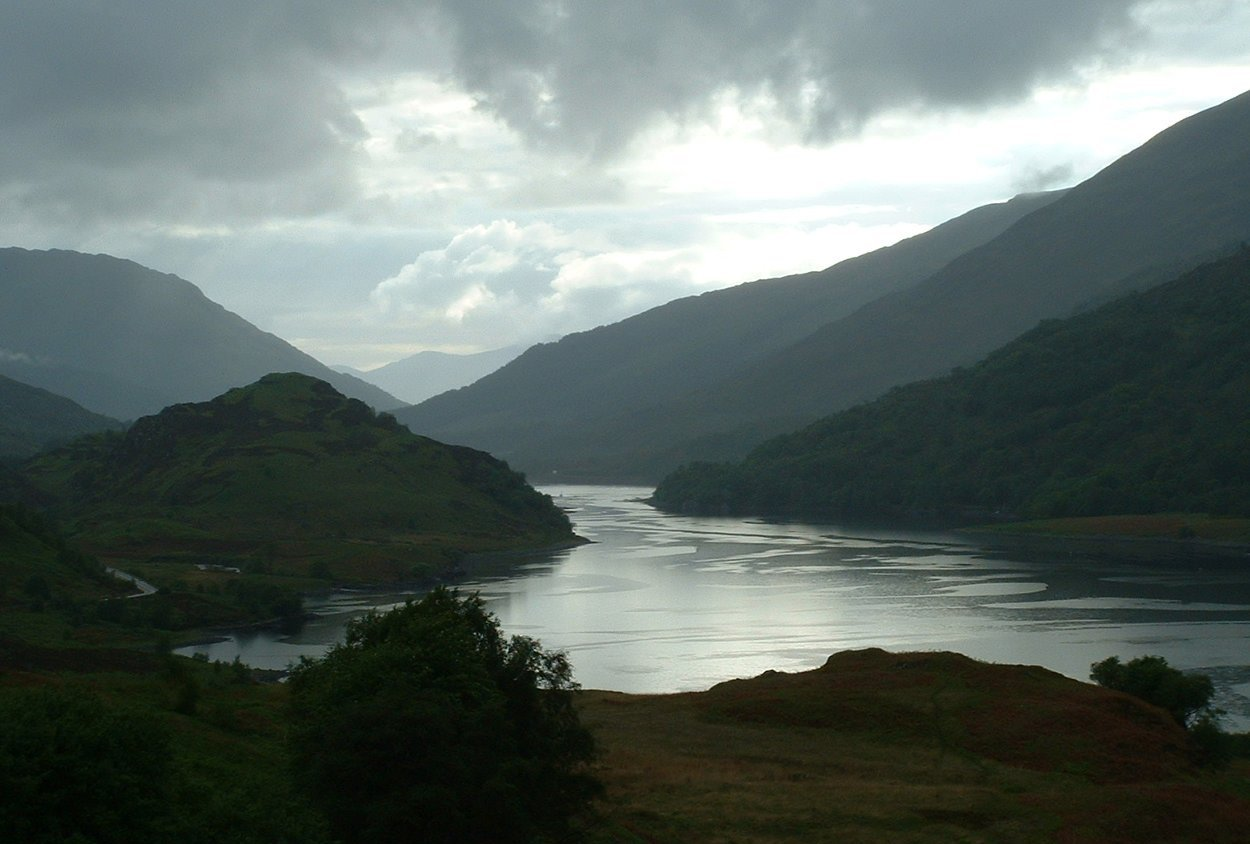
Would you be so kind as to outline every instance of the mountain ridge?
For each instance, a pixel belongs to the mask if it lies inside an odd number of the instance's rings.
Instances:
[[[64,395],[91,410],[122,419],[134,419],[178,402],[208,399],[226,389],[248,383],[271,371],[300,370],[329,382],[348,393],[384,410],[403,404],[376,386],[333,371],[272,333],[265,332],[208,298],[193,283],[122,258],[63,250],[29,250],[11,246],[0,252],[0,374]]]
[[[970,367],[936,379],[899,386],[880,398],[824,418],[796,432],[765,441],[738,464],[689,464],[665,478],[652,499],[660,508],[685,512],[750,514],[789,518],[886,517],[926,514],[973,521],[1177,513],[1250,517],[1250,431],[1244,423],[1250,376],[1243,365],[1250,355],[1250,246],[1235,255],[1197,268],[1174,280],[1067,319],[1046,321]]]
[[[119,429],[123,426],[120,421],[87,410],[72,400],[33,386],[0,375],[0,458],[28,457],[42,450],[52,443],[99,431]]]
[[[387,391],[408,404],[415,404],[447,391],[466,386],[505,365],[525,351],[524,346],[511,346],[468,354],[452,354],[429,350],[423,351],[372,369],[363,371],[348,367],[333,367],[337,371],[346,372]]]
[[[478,407],[455,418],[447,409],[468,404],[454,393],[400,414],[407,423],[443,438],[487,447],[533,475],[653,481],[684,461],[735,459],[764,439],[875,396],[896,385],[968,365],[1044,319],[1065,316],[1090,304],[1155,284],[1250,237],[1250,148],[1241,141],[1250,134],[1250,92],[1178,122],[1053,201],[1019,218],[994,237],[953,257],[925,279],[872,300],[852,313],[822,324],[800,339],[715,382],[705,382],[675,397],[660,392],[624,394],[618,407],[567,425],[552,421],[551,412],[508,417],[505,409],[518,397],[484,379],[471,389]],[[549,366],[528,378],[531,384],[560,382],[562,373]],[[550,396],[531,388],[530,406]]]
[[[755,281],[670,302],[614,324],[566,336],[556,343],[536,344],[511,363],[468,386],[396,412],[402,422],[439,438],[485,448],[541,476],[551,467],[529,462],[530,450],[542,451],[552,439],[585,452],[608,452],[613,447],[609,436],[582,443],[582,426],[664,398],[675,399],[694,388],[702,378],[721,377],[798,340],[835,317],[848,314],[883,292],[918,282],[959,254],[1005,230],[1012,222],[1055,200],[1063,191],[1025,195],[972,210],[919,235],[818,271]]]

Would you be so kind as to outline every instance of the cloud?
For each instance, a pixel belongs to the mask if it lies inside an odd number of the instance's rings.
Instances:
[[[1040,81],[1066,78],[1082,65],[1109,56],[1133,31],[1133,0],[1052,0],[1044,4],[975,0],[775,0],[638,0],[628,3],[552,2],[548,0],[403,0],[345,5],[324,0],[222,0],[212,3],[176,3],[13,0],[0,13],[0,122],[6,133],[0,152],[0,211],[81,226],[94,221],[243,222],[308,217],[344,209],[360,198],[367,134],[354,93],[365,88],[384,98],[387,80],[414,73],[449,80],[533,146],[598,161],[623,153],[640,134],[660,124],[701,122],[726,95],[769,112],[812,142],[828,141],[891,108],[972,107],[1022,96]],[[414,155],[438,136],[418,126],[398,140]],[[568,186],[553,191],[547,202],[580,192]]]
[[[509,220],[499,220],[461,232],[443,248],[425,251],[390,278],[378,284],[370,295],[376,320],[395,332],[422,337],[430,346],[463,343],[470,337],[483,349],[520,341],[528,342],[621,319],[643,308],[695,289],[691,268],[698,256],[682,249],[645,248],[625,249],[586,232],[569,232],[544,223],[521,225]]]
[[[1075,181],[1075,166],[1069,161],[1048,166],[1030,165],[1015,175],[1012,181],[1012,191],[1018,193],[1038,192],[1072,185]]]
[[[1125,148],[1122,138],[1144,136],[1196,107],[1234,76],[1215,62],[1233,55],[1244,65],[1249,4],[1235,0],[769,0],[384,0],[347,4],[325,0],[217,0],[207,3],[136,0],[10,0],[0,5],[0,239],[24,245],[110,252],[186,276],[215,299],[268,329],[324,347],[368,343],[347,333],[372,330],[379,344],[469,350],[586,329],[679,296],[761,276],[815,267],[1002,194],[1014,174],[1017,189],[1065,180],[1056,162],[1070,162],[1078,178]],[[1108,132],[1057,108],[1056,119],[1026,127],[1026,149],[988,130],[1011,109],[1096,89],[1121,62],[1137,71],[1139,90]],[[864,231],[829,220],[731,223],[714,215],[860,203],[900,205],[895,230],[869,219]],[[1186,62],[1208,72],[1178,86]],[[1185,91],[1158,109],[1159,88]]]
[[[47,3],[17,0],[0,11],[0,120],[5,127],[5,142],[0,148],[0,199],[6,212],[34,214],[71,223],[156,219],[162,222],[307,216],[340,206],[353,191],[353,166],[364,132],[340,86],[343,63],[362,60],[382,23],[382,14],[332,17],[328,4],[271,2],[151,3],[128,0]]]
[[[40,363],[44,362],[43,359],[37,359],[24,352],[14,351],[0,347],[0,361],[28,364]]]
[[[807,271],[832,264],[831,255],[858,254],[920,232],[925,226],[887,221],[870,226],[845,219],[848,209],[829,207],[786,212],[725,215],[712,222],[696,241],[667,242],[642,229],[623,230],[621,242],[583,230],[566,230],[544,223],[521,225],[508,219],[464,230],[440,248],[426,250],[371,291],[367,333],[375,343],[464,351],[475,351],[533,342],[618,321],[676,298],[775,274]]]
[[[446,0],[438,8],[453,32],[454,75],[488,108],[533,143],[599,157],[615,155],[638,133],[659,120],[696,121],[705,117],[720,95],[729,92],[782,116],[811,141],[825,141],[855,130],[881,111],[896,108],[973,108],[1025,96],[1036,84],[1071,78],[1083,66],[1113,56],[1139,33],[1133,15],[1135,0],[1052,0],[1046,3],[1005,3],[1000,0],[874,0],[779,0],[765,4],[746,0],[639,0],[631,4],[565,3],[528,0],[500,4],[477,0]]]

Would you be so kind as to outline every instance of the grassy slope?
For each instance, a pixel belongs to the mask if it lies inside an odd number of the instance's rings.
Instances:
[[[0,457],[27,457],[36,453],[51,443],[98,431],[121,428],[119,421],[88,411],[69,399],[0,375]]]
[[[721,684],[704,693],[658,696],[588,692],[582,715],[603,746],[601,772],[608,789],[603,822],[592,840],[668,842],[1002,842],[1239,841],[1250,818],[1250,794],[1244,764],[1222,773],[1199,773],[1187,760],[1184,734],[1164,714],[1128,697],[1074,681],[1035,667],[985,665],[954,654],[891,654],[872,650],[836,654],[819,670],[792,675],[772,673],[753,679]]]
[[[480,452],[446,446],[415,435],[311,377],[289,374],[268,376],[250,387],[233,390],[209,403],[175,406],[136,423],[125,436],[81,441],[29,463],[24,473],[39,500],[63,515],[84,546],[104,556],[143,559],[179,557],[192,562],[248,564],[265,571],[302,576],[318,573],[339,580],[397,580],[446,568],[465,552],[532,547],[573,539],[566,518],[505,465]]]
[[[594,691],[583,693],[580,712],[602,749],[596,772],[607,792],[583,826],[590,842],[779,844],[783,842],[1034,842],[1241,841],[1250,816],[1250,765],[1239,759],[1230,769],[1212,772],[1193,767],[1186,754],[1184,734],[1161,712],[1124,695],[1076,682],[1036,667],[985,665],[954,654],[891,654],[872,650],[835,654],[821,670],[727,682],[702,693],[650,696]],[[229,831],[244,840],[279,840],[281,834],[317,830],[316,813],[291,790],[284,736],[286,688],[255,684],[231,666],[132,653],[126,664],[111,650],[97,651],[97,662],[81,659],[82,650],[30,648],[22,663],[0,648],[0,696],[15,687],[52,684],[80,688],[144,713],[172,736],[179,817],[192,817],[206,840]],[[194,688],[194,707],[186,707],[187,689]]]
[[[172,755],[167,797],[179,841],[192,844],[222,841],[248,842],[277,841],[308,842],[327,840],[318,813],[292,787],[285,745],[285,687],[257,684],[232,666],[119,650],[33,647],[23,652],[0,649],[0,695],[19,694],[29,687],[62,687],[136,714],[152,728],[168,736]]]

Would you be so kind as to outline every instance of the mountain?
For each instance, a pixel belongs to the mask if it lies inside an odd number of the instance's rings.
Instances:
[[[336,366],[337,371],[346,371],[383,389],[407,403],[416,404],[441,393],[466,386],[512,361],[523,352],[525,348],[514,346],[472,354],[461,355],[430,351],[424,351],[374,369],[362,371]]]
[[[1178,123],[984,245],[970,251],[910,291],[873,302],[849,318],[832,323],[742,375],[665,411],[676,416],[691,414],[724,419],[756,418],[767,407],[773,429],[785,430],[881,394],[890,387],[970,364],[1045,319],[1063,316],[1169,279],[1204,261],[1226,254],[1250,236],[1250,146],[1243,142],[1250,130],[1249,92]]]
[[[637,346],[653,339],[612,327],[536,349],[465,391],[436,398],[401,416],[417,430],[490,449],[536,477],[554,471],[600,478],[649,480],[691,460],[735,460],[760,441],[880,394],[891,387],[972,363],[1044,319],[1065,316],[1136,289],[1146,288],[1229,251],[1250,234],[1250,93],[1177,123],[1057,199],[1022,217],[997,235],[949,259],[924,278],[875,299],[854,312],[811,326],[804,336],[731,369],[703,368],[695,385],[673,393],[659,374],[652,390],[622,390],[616,408],[601,399],[590,403],[595,412],[581,412],[564,385],[581,383],[577,352],[601,373],[601,391],[613,393],[612,336]],[[668,333],[700,336],[705,328],[693,320],[673,320]],[[746,313],[743,320],[767,322],[767,316]],[[690,366],[667,359],[661,368]]]
[[[657,489],[652,502],[666,510],[798,517],[935,513],[984,519],[994,516],[1039,518],[1120,514],[1194,513],[1250,516],[1250,329],[1250,248],[1244,247],[1236,255],[1201,267],[1173,281],[1069,319],[1046,321],[970,368],[937,379],[897,388],[883,397],[762,444],[739,464],[692,464],[672,474]]]
[[[397,416],[412,428],[439,438],[485,448],[540,476],[553,472],[621,477],[659,477],[645,456],[652,444],[637,441],[628,431],[633,414],[663,401],[677,401],[700,387],[725,380],[876,298],[918,283],[964,252],[995,237],[1024,216],[1056,200],[1062,192],[1023,195],[1008,202],[978,208],[922,234],[817,272],[753,282],[678,300],[614,324],[567,336],[556,343],[535,345],[506,366],[471,385],[397,412]],[[665,433],[670,441],[680,437],[676,430]]]
[[[121,428],[122,424],[117,420],[88,411],[71,400],[0,375],[0,457],[26,457],[36,453],[52,443],[90,433]]]
[[[208,399],[226,389],[251,382],[271,371],[300,371],[327,381],[346,393],[384,410],[403,404],[375,386],[332,370],[272,334],[266,333],[205,297],[198,288],[185,280],[106,255],[90,255],[62,250],[40,251],[0,248],[0,374],[66,396],[93,411],[129,420],[178,402]]]
[[[446,567],[465,552],[528,548],[573,540],[567,516],[500,461],[472,449],[448,446],[409,433],[388,414],[376,414],[359,400],[349,399],[324,382],[299,373],[269,374],[250,386],[233,389],[208,402],[176,405],[136,421],[127,431],[81,439],[35,458],[21,469],[28,504],[46,508],[63,520],[87,550],[101,555],[216,562],[223,558],[244,560],[246,565],[306,574],[317,559],[340,579],[395,579]]]

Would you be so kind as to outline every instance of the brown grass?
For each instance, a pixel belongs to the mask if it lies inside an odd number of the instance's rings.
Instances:
[[[601,743],[600,775],[608,788],[594,842],[842,842],[1241,841],[1250,819],[1250,801],[1229,792],[1246,782],[1238,773],[1208,774],[1192,768],[1185,753],[1185,735],[1163,713],[1127,697],[1031,667],[985,665],[954,654],[891,654],[875,650],[834,655],[822,669],[796,674],[768,673],[754,679],[724,683],[698,694],[635,696],[600,691],[584,693],[583,718]]]

